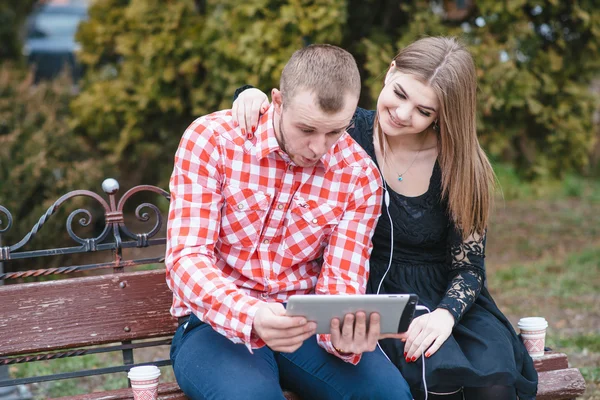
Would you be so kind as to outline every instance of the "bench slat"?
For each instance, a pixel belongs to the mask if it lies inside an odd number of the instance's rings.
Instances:
[[[533,359],[535,369],[539,372],[549,371],[553,370],[568,369],[568,364],[567,355],[563,353],[551,352],[547,352],[541,357]]]
[[[178,323],[170,316],[169,309],[172,302],[172,294],[166,285],[164,269],[90,277],[76,278],[26,284],[10,285],[2,287],[2,306],[0,310],[0,335],[3,341],[0,355],[7,356],[59,349],[64,349],[115,342],[173,335]]]
[[[556,400],[573,399],[582,395],[585,391],[585,381],[577,368],[568,368],[559,370],[540,372],[538,373],[539,385],[537,400]]]
[[[132,389],[121,389],[107,392],[95,393],[77,396],[63,397],[56,400],[133,400]],[[181,391],[176,383],[161,383],[159,386],[159,393],[158,400],[187,400],[187,398]],[[287,400],[300,400],[299,397],[288,391],[284,391],[284,395]]]
[[[550,371],[539,372],[539,390],[536,398],[539,400],[558,400],[573,399],[583,394],[585,390],[585,382],[579,370],[575,368],[569,368]],[[120,390],[62,398],[59,400],[129,400],[133,399],[131,389],[122,389]],[[185,400],[186,398],[182,393],[176,383],[164,383],[159,386],[159,400]],[[299,398],[292,393],[286,391],[284,394],[288,400],[296,400]]]
[[[575,368],[570,368],[551,371],[539,372],[539,390],[536,398],[539,400],[559,400],[572,399],[583,394],[585,390],[585,382],[579,370]],[[121,389],[121,390],[61,398],[59,400],[130,400],[133,398],[131,389]],[[164,383],[159,385],[159,400],[186,400],[176,383]],[[292,400],[299,399],[293,393],[285,391],[285,395],[287,399]]]
[[[61,397],[60,400],[129,400],[133,399],[132,389],[121,389],[118,390],[74,396],[65,397]],[[181,391],[176,383],[161,383],[159,386],[159,400],[187,400],[187,398]]]

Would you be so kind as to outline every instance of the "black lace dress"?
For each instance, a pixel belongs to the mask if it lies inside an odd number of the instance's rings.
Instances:
[[[485,279],[484,262],[485,237],[475,238],[471,241],[463,241],[446,212],[446,203],[441,200],[441,169],[436,161],[427,193],[417,197],[407,197],[390,190],[390,205],[387,212],[385,204],[373,237],[374,246],[370,262],[369,293],[376,293],[389,262],[391,229],[388,211],[392,221],[394,242],[391,267],[381,286],[380,293],[416,293],[420,303],[432,310],[441,307],[450,311],[456,321],[452,334],[437,352],[425,361],[428,391],[447,392],[463,387],[483,387],[495,385],[514,386],[521,399],[534,399],[537,388],[537,375],[531,359],[510,323],[497,307],[490,294],[483,284]],[[422,357],[415,362],[407,363],[404,357],[404,342],[388,339],[380,342],[383,349],[400,370],[412,389],[422,390]],[[376,160],[373,141],[373,111],[358,109],[349,134]]]

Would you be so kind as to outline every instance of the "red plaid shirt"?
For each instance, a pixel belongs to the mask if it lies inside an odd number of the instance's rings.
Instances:
[[[171,314],[178,317],[193,313],[235,343],[243,343],[250,349],[264,346],[264,342],[252,333],[253,319],[261,301],[285,302],[292,294],[363,294],[368,276],[368,260],[372,248],[371,237],[381,209],[381,177],[373,161],[346,132],[316,166],[305,168],[294,165],[278,145],[273,127],[273,106],[259,121],[256,135],[243,136],[239,128],[234,127],[230,110],[222,111],[198,118],[185,131],[176,154],[174,170],[170,181],[171,201],[168,222],[166,260],[167,282],[174,294]],[[329,352],[355,364],[360,360],[360,355],[341,356],[334,350],[328,335],[318,335],[319,344]]]

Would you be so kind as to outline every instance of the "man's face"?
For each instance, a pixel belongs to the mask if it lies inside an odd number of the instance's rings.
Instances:
[[[327,153],[342,135],[348,127],[356,109],[358,98],[346,93],[343,109],[334,113],[326,113],[320,109],[315,95],[307,90],[302,90],[296,93],[292,99],[285,99],[282,104],[281,92],[274,90],[272,95],[275,106],[276,117],[274,122],[277,139],[282,150],[286,152],[294,164],[303,167],[310,167],[316,165],[323,155]]]

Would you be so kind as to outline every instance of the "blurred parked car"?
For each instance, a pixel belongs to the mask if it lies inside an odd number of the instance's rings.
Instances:
[[[74,82],[78,80],[82,73],[81,66],[76,62],[75,53],[80,46],[75,40],[75,35],[80,22],[87,19],[87,1],[47,1],[39,4],[28,18],[25,27],[25,35],[23,51],[30,65],[35,66],[35,81],[37,82],[41,79],[50,79],[59,75],[62,69],[66,66],[71,70]]]

